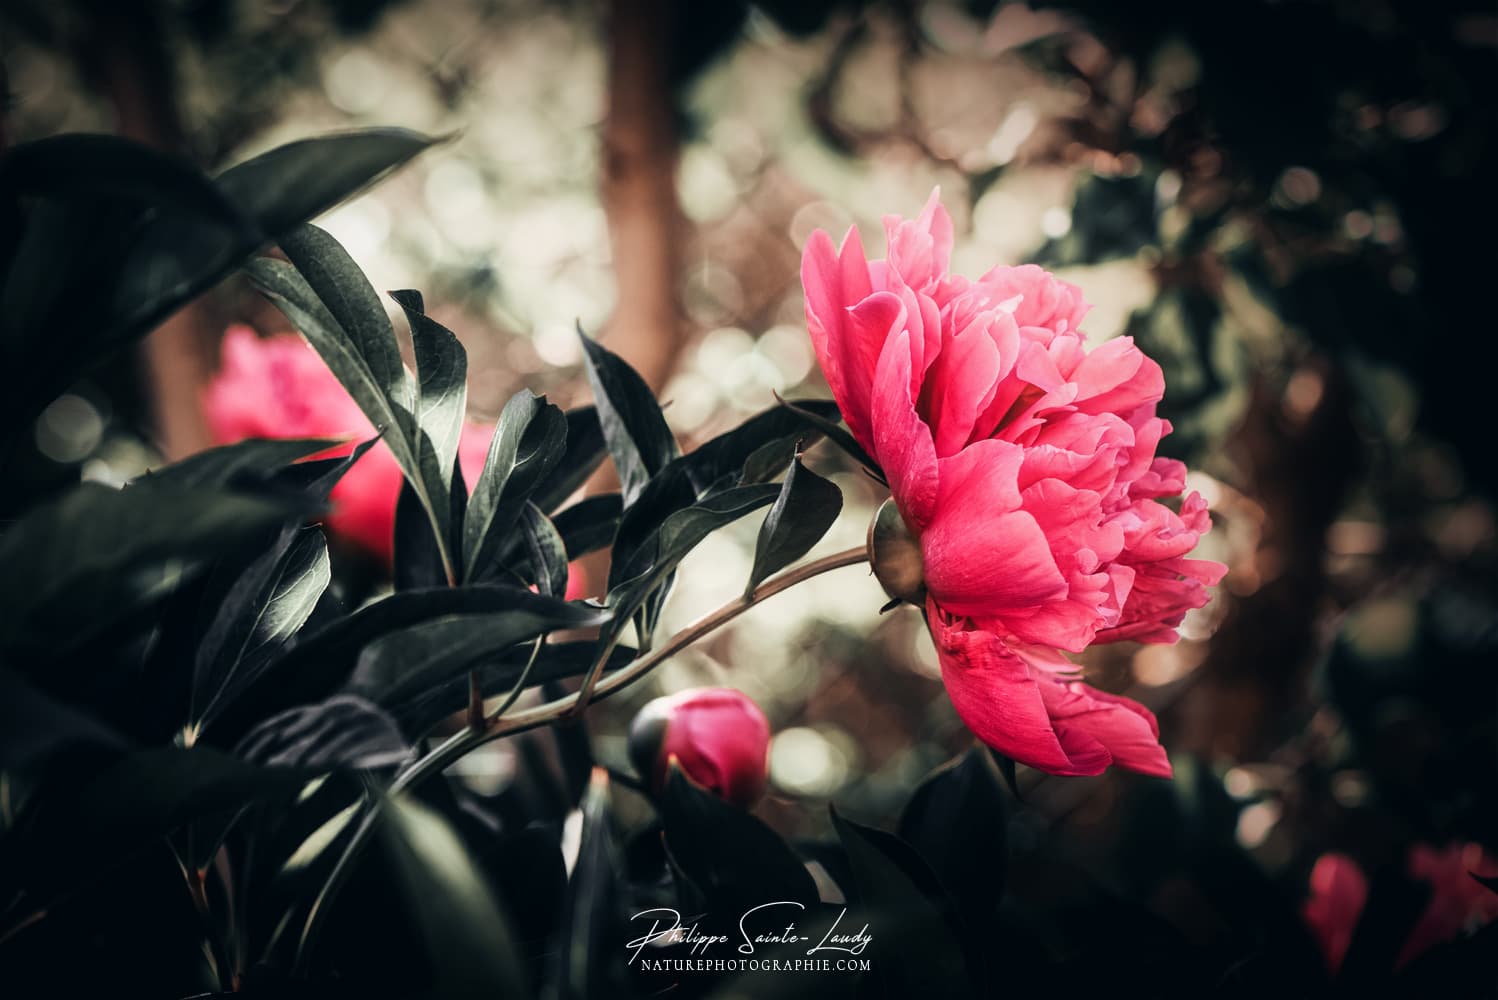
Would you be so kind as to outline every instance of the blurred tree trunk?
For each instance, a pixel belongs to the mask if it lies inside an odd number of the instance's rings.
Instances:
[[[675,177],[679,151],[673,100],[668,78],[670,7],[668,0],[611,0],[608,15],[608,106],[602,134],[602,198],[609,225],[613,264],[618,290],[616,307],[605,329],[608,347],[633,365],[657,392],[671,375],[686,332],[679,292],[683,222],[677,199]]]
[[[97,5],[80,53],[85,77],[104,94],[114,108],[118,134],[171,154],[186,155],[190,152],[180,122],[171,57],[166,45],[165,30],[150,0]],[[168,460],[175,460],[206,448],[212,443],[200,405],[199,394],[214,370],[219,322],[208,302],[200,297],[171,316],[142,343],[141,356],[158,446]]]
[[[667,0],[610,0],[607,19],[608,103],[602,134],[601,196],[608,222],[617,294],[615,309],[602,332],[608,348],[630,363],[657,393],[672,375],[687,332],[680,297],[683,220],[678,201],[675,181],[679,150],[673,97],[669,81],[671,3]],[[607,572],[606,553],[581,560],[582,577],[587,595],[600,595]],[[613,468],[605,466],[586,487],[591,494],[618,487]]]

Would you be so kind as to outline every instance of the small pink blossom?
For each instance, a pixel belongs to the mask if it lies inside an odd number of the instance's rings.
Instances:
[[[1108,641],[1174,642],[1186,611],[1203,606],[1226,567],[1188,556],[1211,523],[1205,502],[1193,492],[1174,511],[1160,502],[1184,491],[1183,464],[1154,454],[1170,425],[1155,413],[1165,388],[1161,369],[1125,337],[1087,351],[1080,325],[1088,309],[1079,289],[1034,266],[994,268],[974,281],[947,272],[954,237],[951,220],[934,192],[918,219],[885,218],[889,259],[867,261],[855,227],[838,249],[824,231],[812,234],[801,262],[808,327],[822,369],[852,434],[883,468],[906,530],[919,546],[927,619],[941,659],[944,683],[962,719],[987,744],[1018,761],[1055,774],[1097,774],[1111,764],[1158,776],[1172,773],[1152,714],[1140,704],[1084,685],[1067,653]]]

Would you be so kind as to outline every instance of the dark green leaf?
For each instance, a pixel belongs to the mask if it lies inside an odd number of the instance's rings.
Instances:
[[[759,413],[733,428],[709,440],[680,459],[700,496],[712,485],[731,475],[739,485],[767,481],[780,475],[797,450],[797,443],[802,441],[802,448],[808,447],[823,432],[807,425],[803,417],[788,408],[792,405],[802,412],[830,421],[838,419],[837,406],[829,401],[813,400],[797,400]],[[784,455],[771,464],[762,460],[769,454]]]
[[[754,564],[745,592],[746,597],[764,580],[806,554],[826,534],[842,509],[842,495],[837,486],[805,468],[797,457],[791,462],[776,500],[762,525],[757,541]]]
[[[312,218],[379,180],[425,149],[440,141],[408,130],[383,128],[344,132],[291,142],[226,170],[216,178],[217,185],[273,239],[278,239],[296,224]]]
[[[453,471],[456,466],[458,447],[466,410],[467,357],[462,345],[450,330],[426,316],[420,292],[404,290],[390,293],[404,311],[411,329],[419,383],[416,421],[418,458],[433,492],[447,496],[451,493]]]
[[[569,560],[609,546],[617,533],[622,509],[622,498],[617,492],[587,497],[557,513],[552,520],[563,541]]]
[[[522,510],[521,524],[533,580],[539,593],[556,597],[564,597],[567,589],[568,575],[568,552],[556,527],[534,504],[527,502]]]
[[[194,819],[237,809],[270,797],[295,794],[309,777],[304,771],[256,766],[206,747],[190,749],[154,748],[131,752],[81,782],[55,783],[29,800],[15,826],[6,833],[0,855],[0,884],[25,888],[40,902],[127,858],[133,852]]]
[[[363,362],[375,384],[387,399],[401,409],[412,412],[414,399],[409,378],[402,362],[392,326],[383,304],[362,271],[335,238],[315,225],[302,223],[279,238],[281,247],[315,296],[335,322],[346,344]],[[379,427],[389,422],[379,419],[365,406],[365,411]]]
[[[599,609],[580,604],[571,604],[516,588],[507,588],[511,598],[506,610],[477,614],[453,614],[394,632],[370,644],[361,655],[348,689],[382,705],[394,704],[435,687],[470,668],[486,658],[551,631],[599,625],[608,617]]]
[[[395,720],[381,708],[355,695],[340,694],[322,702],[289,709],[267,719],[245,736],[235,748],[236,755],[245,760],[266,765],[321,770],[336,768],[365,769],[392,767],[408,759],[412,751]]]
[[[0,645],[30,649],[34,655],[56,656],[128,616],[133,610],[176,584],[205,558],[271,533],[300,513],[296,505],[284,501],[230,492],[190,490],[148,479],[121,490],[86,482],[14,523],[0,540],[0,564],[7,570],[0,582],[0,605],[7,610],[0,623]]]
[[[397,591],[443,587],[449,583],[436,535],[436,530],[421,503],[415,488],[409,480],[403,480],[397,501],[393,543],[393,583]]]
[[[469,580],[490,575],[496,559],[521,538],[512,530],[530,494],[561,457],[569,426],[560,409],[523,389],[508,401],[498,421],[481,477],[473,490],[463,528],[464,565]]]
[[[381,440],[377,437],[358,443],[346,456],[297,462],[276,471],[271,480],[274,485],[283,485],[295,491],[304,493],[325,501],[342,476]]]
[[[900,819],[899,836],[914,847],[929,864],[972,932],[985,935],[1003,895],[1007,862],[1008,807],[997,768],[986,747],[974,747],[954,763],[946,765],[927,778],[912,797]]]
[[[514,943],[514,936],[488,888],[488,884],[456,834],[438,814],[406,798],[398,797],[385,802],[384,844],[423,938],[428,961],[435,974],[432,995],[455,1000],[492,1000],[499,997],[522,997],[528,995],[523,968]]]
[[[249,566],[227,595],[198,650],[195,665],[189,721],[190,728],[202,729],[242,691],[254,683],[306,621],[330,582],[331,575],[326,543],[321,531],[314,528],[286,531],[276,546]]]
[[[83,747],[111,750],[124,749],[124,740],[103,724],[77,709],[39,691],[13,671],[0,666],[0,771],[12,771],[43,763],[55,752]],[[588,644],[584,669],[593,657],[592,644]]]
[[[846,429],[835,423],[829,418],[807,406],[805,402],[780,400],[781,406],[798,419],[809,429],[820,433],[866,469],[882,484],[888,484],[883,471]]]
[[[425,692],[388,707],[406,733],[413,739],[424,735],[444,719],[466,708],[469,694],[469,680],[466,673]],[[590,640],[560,643],[544,643],[538,653],[527,683],[527,688],[585,674],[596,658],[596,644]],[[475,667],[483,697],[490,698],[507,694],[513,689],[530,659],[531,647],[528,643],[506,652]],[[616,647],[611,654],[607,669],[616,669],[624,666],[636,657],[638,651],[629,647]]]
[[[534,502],[545,512],[550,513],[577,491],[601,463],[606,451],[602,430],[596,409],[590,405],[566,411],[565,450],[556,464],[536,486],[533,496]]]
[[[268,439],[252,438],[232,444],[206,450],[178,462],[150,471],[144,479],[151,481],[166,481],[182,487],[218,488],[250,482],[264,482],[294,463],[311,455],[337,446],[342,442],[332,439]]]
[[[673,761],[659,805],[666,845],[676,864],[705,896],[715,913],[740,913],[742,907],[773,901],[796,901],[814,907],[819,900],[816,884],[800,859],[775,832],[753,815],[718,798],[693,782]]]
[[[47,197],[70,198],[82,196],[132,201],[144,206],[164,206],[224,222],[238,229],[247,221],[239,206],[189,161],[114,135],[78,133],[52,136],[16,146],[0,159],[0,193],[12,197]]]
[[[664,593],[652,603],[652,596],[667,587],[677,565],[710,533],[772,502],[780,489],[775,485],[762,484],[735,488],[707,498],[668,517],[654,536],[640,547],[620,574],[622,581],[616,586],[611,584],[608,603],[612,618],[604,627],[602,639],[606,642],[643,608],[649,612],[643,624],[641,644],[648,647],[650,631],[659,612]]]
[[[854,893],[874,931],[874,941],[869,950],[872,974],[891,1000],[915,996],[964,997],[975,996],[957,931],[943,915],[951,910],[935,876],[910,846],[891,834],[842,819],[834,810],[831,817],[848,857],[854,879]]]
[[[255,286],[278,307],[316,350],[373,424],[383,431],[385,440],[409,478],[416,478],[418,467],[410,444],[415,419],[406,407],[397,405],[387,391],[386,382],[376,375],[363,353],[363,348],[343,326],[303,276],[290,264],[261,256],[247,263],[246,270]],[[395,350],[392,332],[389,348]],[[377,346],[372,349],[379,353],[385,349]],[[409,398],[409,387],[403,394]]]
[[[620,358],[587,336],[579,327],[578,334],[584,348],[588,375],[605,441],[619,476],[626,507],[633,503],[650,479],[678,454],[678,448],[652,392],[636,371]]]
[[[624,967],[617,952],[624,920],[618,875],[619,865],[611,827],[607,774],[596,768],[581,803],[582,825],[578,856],[569,881],[563,914],[558,959],[552,975],[552,994],[560,1000],[588,1000],[595,997],[625,995],[620,980]]]

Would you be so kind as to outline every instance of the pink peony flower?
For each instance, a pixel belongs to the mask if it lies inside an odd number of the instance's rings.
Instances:
[[[664,788],[672,758],[692,780],[727,801],[747,809],[762,797],[768,782],[769,723],[761,710],[749,696],[731,688],[696,688],[651,701],[640,710],[630,727],[629,752],[637,771],[657,794]]]
[[[824,231],[812,234],[801,263],[808,325],[820,364],[852,434],[886,472],[899,518],[892,528],[909,554],[904,574],[882,572],[876,537],[875,570],[893,595],[924,604],[941,663],[944,683],[960,716],[983,741],[1014,759],[1056,775],[1098,774],[1111,764],[1149,774],[1171,774],[1152,713],[1131,700],[1097,691],[1080,682],[1076,665],[1064,655],[1106,641],[1172,642],[1187,610],[1203,606],[1225,566],[1186,557],[1211,524],[1204,501],[1193,492],[1175,512],[1158,501],[1182,493],[1186,471],[1180,462],[1154,456],[1170,424],[1154,414],[1164,389],[1161,369],[1125,337],[1087,351],[1079,326],[1088,308],[1077,288],[1034,266],[994,268],[975,281],[946,273],[953,240],[952,222],[934,194],[917,220],[886,217],[889,259],[867,262],[855,227],[837,249]]]
[[[1437,848],[1424,843],[1411,846],[1406,865],[1410,878],[1428,883],[1432,896],[1401,947],[1394,966],[1396,970],[1430,949],[1498,919],[1498,896],[1471,876],[1475,874],[1491,877],[1498,873],[1498,865],[1477,843]],[[1301,913],[1315,936],[1333,974],[1339,970],[1353,938],[1369,894],[1368,880],[1355,861],[1340,853],[1327,853],[1318,858],[1310,875],[1309,893]]]
[[[263,339],[247,326],[232,326],[224,333],[221,370],[204,392],[204,409],[216,444],[229,444],[248,438],[347,437],[352,443],[322,453],[321,458],[349,454],[355,442],[375,436],[374,427],[313,349],[297,334],[282,334]],[[331,493],[332,510],[325,521],[331,534],[381,559],[387,566],[392,562],[395,509],[402,483],[402,472],[388,448],[382,441],[348,469]],[[465,425],[459,444],[459,462],[470,489],[482,470],[495,428],[470,423]]]

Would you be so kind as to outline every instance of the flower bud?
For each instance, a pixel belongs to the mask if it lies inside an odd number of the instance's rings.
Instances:
[[[769,723],[760,708],[744,694],[731,688],[698,688],[655,699],[642,708],[631,725],[628,742],[629,755],[637,771],[657,795],[664,789],[672,758],[690,779],[732,804],[748,809],[764,794],[768,779]]]

